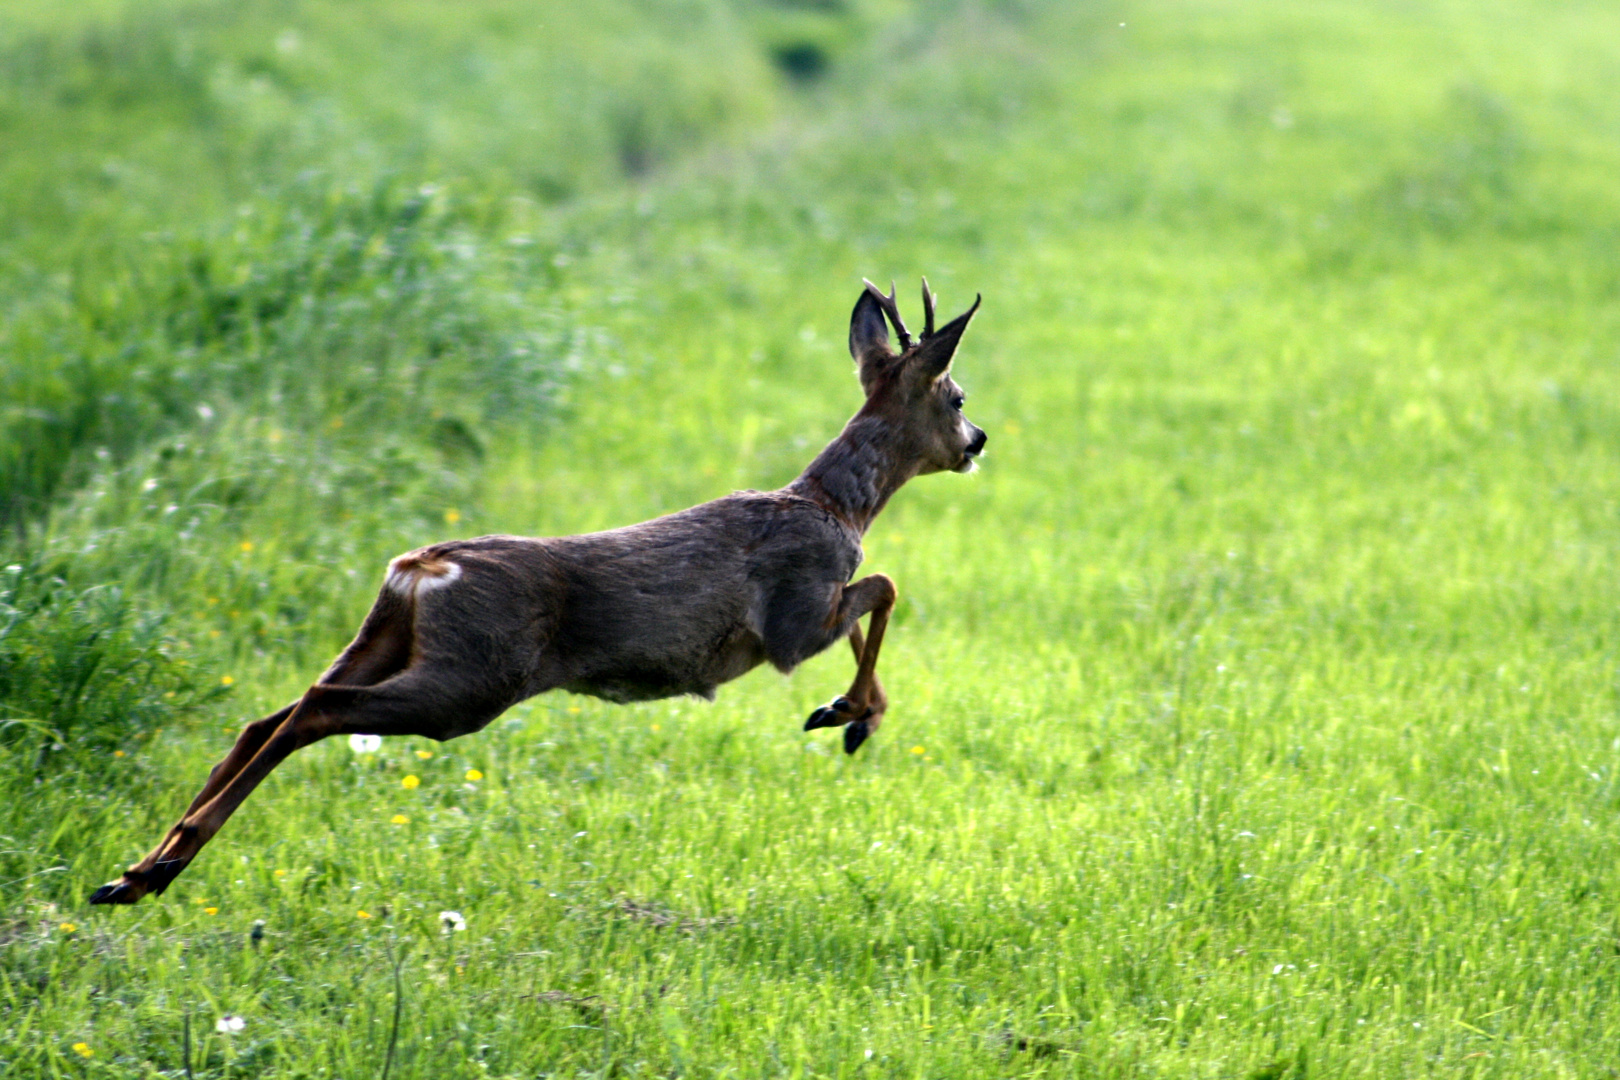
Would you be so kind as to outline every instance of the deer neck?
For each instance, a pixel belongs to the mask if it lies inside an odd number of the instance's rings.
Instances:
[[[876,416],[857,415],[846,426],[842,433],[823,450],[787,490],[817,503],[847,522],[863,535],[892,495],[918,471],[895,446],[891,425]]]

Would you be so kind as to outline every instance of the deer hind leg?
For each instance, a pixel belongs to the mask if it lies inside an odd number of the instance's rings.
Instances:
[[[133,903],[148,893],[161,894],[218,831],[265,777],[293,752],[329,736],[350,734],[417,735],[443,739],[478,728],[500,713],[509,702],[496,702],[469,686],[459,685],[455,672],[423,665],[414,667],[372,686],[350,686],[319,683],[311,687],[248,761],[211,798],[184,816],[152,853],[91,896],[91,903]]]
[[[857,671],[849,691],[811,714],[805,725],[805,730],[844,725],[844,749],[851,754],[881,725],[887,705],[887,699],[876,673],[876,665],[887,622],[897,597],[897,591],[891,579],[883,575],[873,575],[845,589],[834,617],[835,626],[848,627],[847,635],[857,660]],[[863,639],[858,620],[870,612],[869,632]]]
[[[401,671],[408,665],[414,636],[410,608],[386,591],[368,615],[356,637],[333,662],[316,684],[356,686],[373,685]],[[229,754],[211,770],[207,782],[186,811],[187,816],[194,813],[215,796],[254,756],[300,703],[296,701],[261,720],[247,724]]]
[[[169,830],[157,847],[144,859],[129,868],[124,877],[97,890],[90,903],[133,903],[148,892],[161,893],[185,865],[170,866],[165,854],[183,845],[189,823],[257,758],[310,695],[303,698],[262,719],[246,725],[228,755],[212,769],[203,788],[192,801],[179,823]],[[401,671],[409,662],[412,638],[411,613],[406,605],[385,592],[368,616],[353,642],[340,654],[316,686],[335,684],[362,686],[375,684]]]

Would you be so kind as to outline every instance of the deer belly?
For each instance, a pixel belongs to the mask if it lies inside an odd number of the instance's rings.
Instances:
[[[564,689],[620,703],[651,700],[687,695],[713,700],[717,687],[746,673],[764,661],[766,657],[763,641],[751,631],[739,628],[709,648],[682,654],[655,656],[620,656],[590,673],[564,684]]]

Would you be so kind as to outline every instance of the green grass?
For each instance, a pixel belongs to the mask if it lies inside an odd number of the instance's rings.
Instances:
[[[212,1076],[380,1076],[400,1003],[391,1077],[726,1076],[1609,1077],[1619,1044],[1620,578],[1620,151],[1620,19],[1600,4],[1281,5],[613,4],[549,37],[507,3],[452,20],[431,4],[368,20],[369,5],[208,7],[117,16],[159,57],[189,34],[226,69],[294,25],[306,91],[255,113],[217,76],[194,88],[206,116],[146,94],[133,112],[71,95],[26,143],[6,140],[55,70],[6,83],[0,156],[9,206],[48,206],[96,157],[84,132],[160,155],[161,135],[219,143],[188,189],[89,200],[100,241],[67,209],[7,235],[5,381],[9,557],[59,598],[7,642],[82,642],[110,585],[165,687],[231,686],[189,718],[152,709],[116,744],[94,723],[61,768],[39,773],[37,742],[0,734],[0,1071],[19,1076],[184,1076]],[[283,765],[165,896],[128,911],[85,908],[86,893],[156,842],[243,723],[297,695],[360,619],[390,554],[445,535],[584,532],[792,478],[858,403],[842,338],[861,276],[900,278],[907,312],[922,272],[952,313],[986,294],[956,370],[991,444],[980,474],[924,478],[900,493],[868,537],[866,570],[892,574],[903,594],[881,663],[893,710],[856,758],[798,724],[851,676],[841,649],[784,678],[761,670],[701,701],[622,707],[551,694],[450,745],[390,740],[376,756],[320,744]],[[554,109],[553,86],[654,111],[657,153],[625,155],[622,108]],[[41,665],[7,685],[6,717],[51,699],[63,678]],[[28,55],[83,49],[96,32],[42,13]],[[772,66],[784,45],[815,41],[828,62],[816,79]],[[535,179],[530,114],[542,125],[563,186]],[[303,130],[285,156],[252,147]],[[463,913],[465,933],[441,933],[439,911]]]

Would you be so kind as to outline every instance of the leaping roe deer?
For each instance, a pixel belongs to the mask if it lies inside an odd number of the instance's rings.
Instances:
[[[897,590],[881,573],[850,582],[862,558],[861,538],[895,491],[914,476],[941,471],[971,472],[987,436],[962,415],[963,393],[949,375],[952,357],[980,302],[936,331],[932,293],[923,281],[925,330],[913,343],[893,297],[868,282],[852,313],[848,342],[867,400],[842,431],[789,486],[773,492],[742,491],[656,520],[598,533],[556,539],[498,535],[436,544],[394,558],[374,605],[353,641],[298,701],[247,726],[180,820],[150,854],[90,897],[93,904],[127,904],[164,891],[267,775],[294,751],[334,734],[415,735],[443,741],[478,731],[518,701],[557,687],[622,703],[691,694],[712,698],[717,687],[767,661],[785,673],[845,636],[853,647],[858,669],[848,692],[810,714],[804,729],[843,726],[845,751],[852,753],[880,726],[888,703],[875,666]],[[894,352],[885,317],[900,339]],[[858,620],[869,613],[869,632],[863,636]]]

